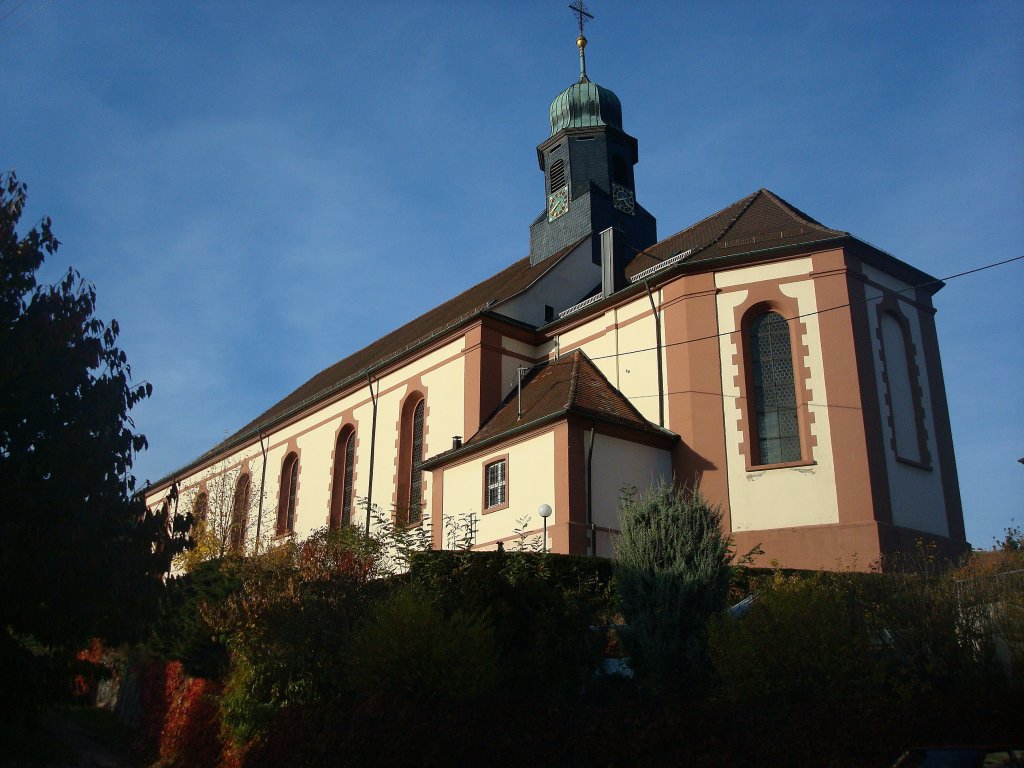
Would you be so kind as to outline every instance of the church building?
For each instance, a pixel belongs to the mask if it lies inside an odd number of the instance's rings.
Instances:
[[[228,489],[231,547],[251,551],[255,540],[302,536],[322,526],[366,525],[370,505],[402,526],[424,526],[436,548],[451,546],[444,533],[457,527],[477,550],[512,546],[521,535],[545,536],[550,551],[613,557],[620,493],[627,487],[643,490],[661,479],[696,485],[723,510],[723,524],[741,554],[760,544],[759,563],[801,568],[869,567],[881,557],[923,539],[951,556],[967,548],[932,301],[942,282],[844,231],[826,226],[766,189],[760,189],[663,239],[633,180],[639,142],[624,130],[621,101],[586,75],[585,38],[579,34],[580,77],[550,105],[550,135],[537,146],[539,215],[529,226],[529,255],[316,375],[212,449],[146,490],[147,504],[160,505],[174,486],[185,509],[208,515],[216,489]]]

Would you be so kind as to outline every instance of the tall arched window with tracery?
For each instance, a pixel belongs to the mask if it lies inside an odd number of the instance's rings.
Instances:
[[[277,525],[277,534],[282,535],[294,532],[297,496],[299,462],[297,453],[293,452],[287,455],[282,466]]]
[[[756,434],[757,456],[752,458],[755,464],[765,465],[800,461],[802,457],[790,329],[788,321],[776,311],[767,311],[755,317],[749,327],[749,341],[751,354],[753,395],[752,399],[752,434]]]
[[[425,416],[425,400],[422,395],[416,394],[409,397],[403,405],[400,428],[399,467],[396,500],[397,504],[396,517],[400,524],[416,525],[422,520],[422,493]]]
[[[250,488],[250,477],[248,473],[243,473],[239,476],[235,489],[233,499],[229,535],[229,544],[232,552],[239,552],[244,545],[248,521],[247,516],[249,504]]]
[[[334,528],[351,523],[353,504],[353,489],[356,437],[355,428],[347,426],[339,432],[335,447],[331,505],[330,510],[330,527]]]

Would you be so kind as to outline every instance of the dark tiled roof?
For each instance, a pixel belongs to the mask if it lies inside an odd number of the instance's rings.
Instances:
[[[523,258],[497,274],[472,287],[320,372],[290,394],[237,431],[198,460],[215,454],[250,434],[255,434],[256,428],[298,409],[359,376],[375,364],[395,356],[478,314],[494,304],[514,296],[528,287],[574,248],[579,243],[575,243],[539,264],[531,267],[529,257]]]
[[[467,452],[485,443],[492,443],[524,426],[539,424],[550,418],[574,414],[616,424],[673,439],[674,434],[650,423],[608,380],[591,360],[581,351],[577,350],[568,355],[535,368],[524,380],[520,399],[514,389],[488,421],[460,448],[451,450],[432,458],[427,464],[433,465],[436,460]]]
[[[297,389],[180,471],[196,465],[255,435],[257,428],[296,412],[357,379],[370,367],[393,358],[526,289],[574,248],[577,242],[533,267],[526,257],[317,374]],[[824,226],[766,189],[762,189],[684,230],[661,241],[636,256],[626,269],[626,276],[630,277],[683,251],[693,249],[685,263],[689,263],[766,248],[807,243],[848,234]],[[628,401],[605,381],[618,398],[628,406]],[[633,408],[636,418],[643,418]],[[562,364],[548,366],[553,370]]]
[[[848,233],[826,227],[766,189],[761,189],[686,229],[659,242],[638,255],[626,268],[626,277],[631,277],[680,253],[690,251],[686,259],[688,263],[767,248],[808,243],[834,237],[844,236]]]

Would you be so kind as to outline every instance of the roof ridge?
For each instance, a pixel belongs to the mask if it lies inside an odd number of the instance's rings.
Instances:
[[[578,349],[573,352],[573,368],[570,374],[570,378],[569,389],[565,409],[567,410],[574,407],[578,382],[580,356],[584,354]]]
[[[588,369],[599,377],[607,386],[633,413],[637,417],[647,424],[654,426],[652,422],[649,421],[620,389],[614,385],[595,363],[584,353],[580,350],[577,350],[580,354],[587,365]]]
[[[589,233],[580,237],[573,243],[543,260],[536,265],[531,264],[531,268],[535,267],[541,264],[547,264],[541,272],[539,272],[535,279],[519,290],[499,300],[491,300],[494,302],[489,306],[496,307],[506,303],[526,292],[542,279],[583,242],[586,238],[590,237],[594,233]],[[522,260],[522,258],[513,263],[510,267]],[[528,255],[525,259],[530,259]]]
[[[766,188],[762,188],[757,192],[764,193],[769,201],[789,214],[794,216],[807,225],[833,234],[850,234],[847,232],[834,229],[818,221],[793,205],[786,200],[770,190]]]
[[[642,252],[648,252],[653,248],[674,238],[680,237],[686,233],[696,229],[701,225],[719,216],[727,210],[741,203],[745,203],[743,210],[747,209],[759,192],[754,192],[745,197],[731,203],[677,232],[663,238]],[[705,246],[703,246],[697,250],[703,250]],[[717,241],[717,237],[712,243]],[[730,225],[735,222],[735,219]]]
[[[741,209],[728,223],[721,232],[702,247],[697,250],[699,251],[706,250],[723,239],[728,232],[734,227],[739,220],[750,208],[761,194],[768,191],[762,188],[738,202],[746,201]],[[721,213],[731,207],[730,205],[718,212]]]

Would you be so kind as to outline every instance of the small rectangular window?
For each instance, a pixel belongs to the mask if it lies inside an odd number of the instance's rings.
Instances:
[[[486,502],[485,509],[506,505],[507,483],[506,460],[502,459],[487,465],[485,469],[485,480],[486,486],[485,490]]]

